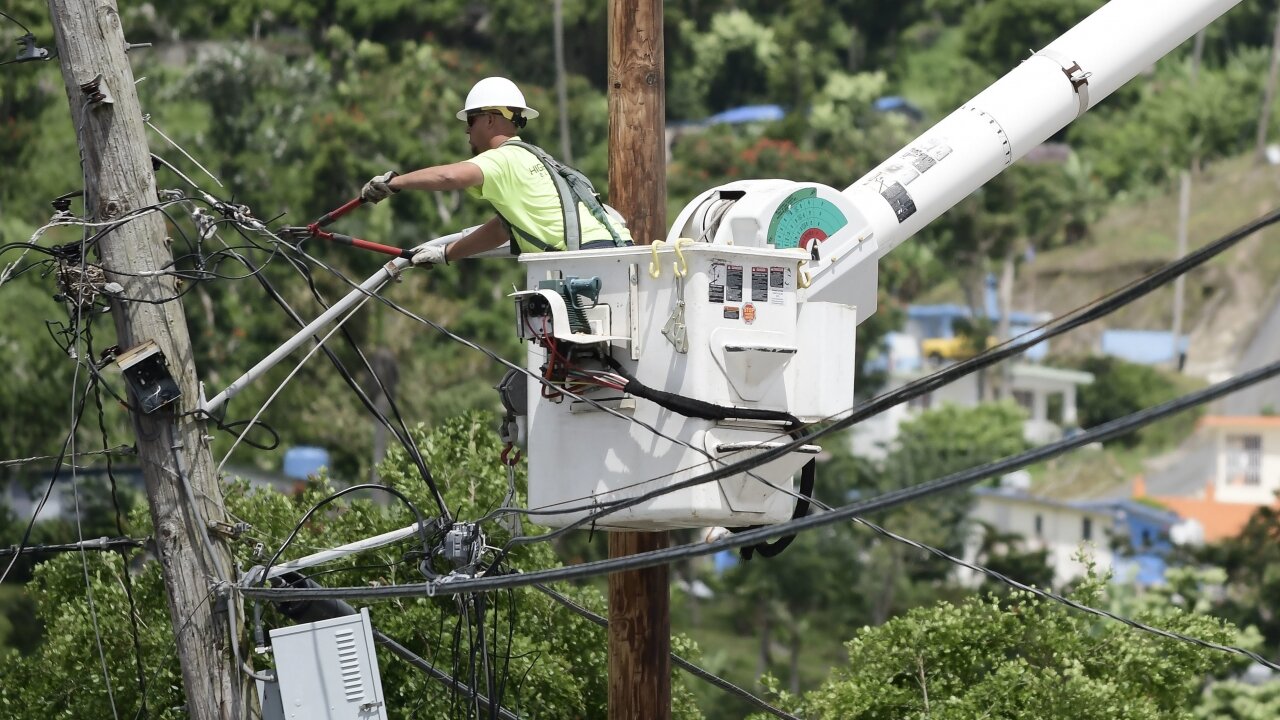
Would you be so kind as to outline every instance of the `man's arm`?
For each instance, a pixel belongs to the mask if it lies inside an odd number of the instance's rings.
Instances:
[[[434,191],[458,190],[481,185],[484,181],[484,175],[480,168],[474,163],[464,161],[456,163],[425,168],[394,177],[387,184],[394,190],[408,189]]]
[[[494,217],[466,236],[448,245],[446,249],[446,254],[448,261],[454,261],[496,248],[508,241],[509,237],[505,227],[498,218]]]

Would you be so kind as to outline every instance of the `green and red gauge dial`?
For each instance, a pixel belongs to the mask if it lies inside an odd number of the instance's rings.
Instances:
[[[831,201],[817,196],[817,188],[804,188],[793,193],[783,201],[773,215],[768,232],[767,241],[778,249],[802,248],[808,250],[816,242],[822,242],[843,228],[848,222],[842,211]]]

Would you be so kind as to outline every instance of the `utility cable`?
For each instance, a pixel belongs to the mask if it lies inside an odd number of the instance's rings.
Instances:
[[[1275,210],[1188,254],[1104,297],[1004,343],[855,407],[848,415],[825,426],[800,435],[791,441],[760,452],[745,460],[727,464],[703,474],[636,496],[606,503],[594,502],[585,506],[561,508],[549,514],[590,511],[588,515],[538,538],[547,541],[579,527],[597,522],[603,516],[651,501],[666,494],[733,476],[777,459],[794,451],[803,445],[849,427],[898,405],[931,392],[962,377],[1022,353],[1036,345],[1114,312],[1205,263],[1254,233],[1280,220],[1280,210]],[[676,474],[670,474],[644,481],[649,482]],[[522,511],[529,515],[538,511]]]
[[[451,517],[447,505],[432,476],[418,447],[411,437],[408,427],[391,392],[348,330],[344,326],[340,333],[359,358],[379,389],[399,426],[398,430],[370,398],[333,351],[326,346],[322,350],[343,379],[370,413],[397,438],[424,480],[432,494],[443,517]],[[259,274],[258,279],[268,294],[299,327],[305,327],[305,323],[267,279]],[[328,307],[308,271],[286,255],[284,259],[306,279],[313,295],[322,306]],[[233,226],[245,239],[249,240],[238,224]],[[246,258],[241,260],[249,267],[253,267]]]
[[[1256,652],[1239,647],[1221,644],[1169,630],[1156,627],[1100,609],[1085,605],[1061,595],[1025,584],[993,570],[955,557],[942,550],[896,534],[860,517],[853,517],[851,521],[870,529],[884,537],[926,552],[954,564],[985,575],[1019,590],[1025,591],[1041,598],[1061,604],[1073,609],[1117,622],[1142,632],[1216,651],[1245,657],[1272,670],[1280,671],[1280,665],[1267,659]]]
[[[124,456],[137,454],[134,446],[122,444],[113,448],[96,451],[89,451],[77,453],[73,456],[69,454],[61,456],[57,455],[48,455],[0,461],[0,468],[16,467],[51,460],[68,459],[72,460],[79,458],[94,456]]]
[[[14,554],[4,571],[0,573],[0,584],[6,579],[29,542],[31,533],[40,513],[49,500],[65,460],[74,434],[78,426],[79,415],[82,415],[87,404],[89,395],[87,391],[82,399],[76,420],[64,441],[62,453],[56,457],[56,462],[42,497],[33,510],[32,514]],[[91,384],[97,382],[92,377],[88,382]]]
[[[24,24],[12,16],[0,10],[0,17],[3,17],[18,25],[26,34],[32,34],[29,28]]]
[[[735,684],[708,671],[672,652],[670,658],[673,663],[693,676],[725,691],[751,704],[758,709],[784,720],[800,720],[798,717],[776,707]],[[606,618],[595,613],[566,596],[541,583],[531,586],[542,592],[564,607],[602,628],[607,628],[609,623]]]
[[[832,511],[728,536],[713,543],[695,543],[623,557],[531,572],[395,586],[306,589],[240,588],[245,596],[272,601],[329,598],[380,600],[389,598],[449,595],[522,587],[527,585],[585,578],[661,565],[757,543],[785,535],[810,530],[890,508],[937,493],[962,487],[1044,461],[1089,444],[1115,438],[1182,411],[1205,404],[1231,393],[1280,375],[1279,361],[1164,403],[1100,425],[1067,438],[1006,458],[945,476],[930,482],[840,507]]]
[[[339,327],[352,318],[367,300],[363,300],[356,305],[323,337],[318,339],[316,345],[309,350],[256,412],[219,463],[216,470],[216,474],[221,474],[222,469],[233,453],[270,405],[304,367],[306,363],[330,337],[336,333]]]
[[[112,538],[100,538],[71,543],[30,545],[20,548],[16,546],[9,548],[0,548],[0,557],[27,554],[48,554],[68,552],[78,552],[82,550],[101,551],[122,551],[132,549],[144,548],[151,542],[151,538],[118,537]]]
[[[374,641],[412,666],[456,692],[475,698],[478,703],[487,709],[496,710],[497,716],[503,720],[519,720],[519,716],[497,703],[492,703],[488,697],[473,690],[465,684],[435,667],[406,647],[377,629],[372,630]]]
[[[82,547],[79,553],[85,586],[85,596],[103,675],[104,686],[114,720],[120,720],[115,701],[110,671],[106,660],[88,564],[88,554]],[[73,357],[83,358],[83,364],[94,363],[87,332],[88,323],[83,315],[83,287],[74,301],[75,309],[73,317],[74,334],[72,349],[76,351]],[[73,374],[69,407],[71,431],[69,448],[70,454],[75,455],[76,428],[83,413],[85,401],[81,401],[80,410],[76,409],[76,398],[82,361],[77,360]],[[83,543],[84,539],[76,463],[70,463],[70,471],[75,525],[77,541]],[[80,247],[80,266],[82,274],[87,263],[86,247],[83,243]],[[84,350],[82,355],[79,346],[84,339]],[[96,385],[95,376],[91,374],[91,384]],[[86,387],[86,400],[90,390]]]
[[[138,684],[139,697],[142,702],[141,708],[144,715],[148,714],[145,702],[147,693],[138,615],[128,553],[123,551],[118,554],[121,565],[121,581],[127,600],[131,637],[135,658],[136,679]],[[102,383],[95,383],[93,391],[99,429],[104,453],[117,532],[122,537],[126,535],[117,481],[113,471],[112,456],[109,452],[109,439],[100,388]],[[87,365],[91,367],[96,356],[92,332],[92,320],[85,327],[85,336],[87,355]]]

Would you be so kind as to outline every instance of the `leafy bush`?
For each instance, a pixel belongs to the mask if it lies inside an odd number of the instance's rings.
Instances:
[[[805,718],[877,720],[944,718],[1072,718],[1076,720],[1149,720],[1192,717],[1187,709],[1199,698],[1203,674],[1231,665],[1228,655],[1134,631],[1118,623],[1102,620],[1020,591],[1006,597],[976,597],[955,605],[948,603],[917,609],[880,627],[863,629],[848,644],[850,664],[837,670],[823,687],[800,698],[781,694],[783,704]],[[1166,605],[1141,615],[1141,621],[1218,642],[1235,642],[1237,630],[1227,622]],[[1106,579],[1091,573],[1071,597],[1094,607],[1105,599]]]
[[[1109,357],[1090,357],[1076,363],[1079,369],[1095,374],[1095,382],[1080,388],[1078,400],[1081,427],[1089,428],[1171,400],[1184,392],[1184,388],[1166,373],[1154,368]],[[1114,442],[1126,447],[1134,447],[1140,444],[1158,448],[1175,444],[1191,432],[1200,410],[1182,413],[1170,419],[1118,438]]]

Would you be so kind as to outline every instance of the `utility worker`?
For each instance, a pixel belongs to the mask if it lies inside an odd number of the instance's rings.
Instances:
[[[464,108],[456,116],[467,123],[467,134],[473,158],[456,163],[425,168],[401,175],[391,171],[375,177],[363,186],[361,198],[376,203],[403,189],[436,191],[464,189],[471,195],[491,202],[498,215],[464,237],[450,244],[424,247],[411,258],[414,264],[443,264],[492,249],[509,241],[512,253],[573,250],[632,245],[630,235],[621,217],[601,205],[589,181],[581,173],[558,162],[539,148],[520,140],[517,132],[540,113],[527,106],[523,94],[513,82],[503,77],[488,77],[476,83],[467,96]]]

